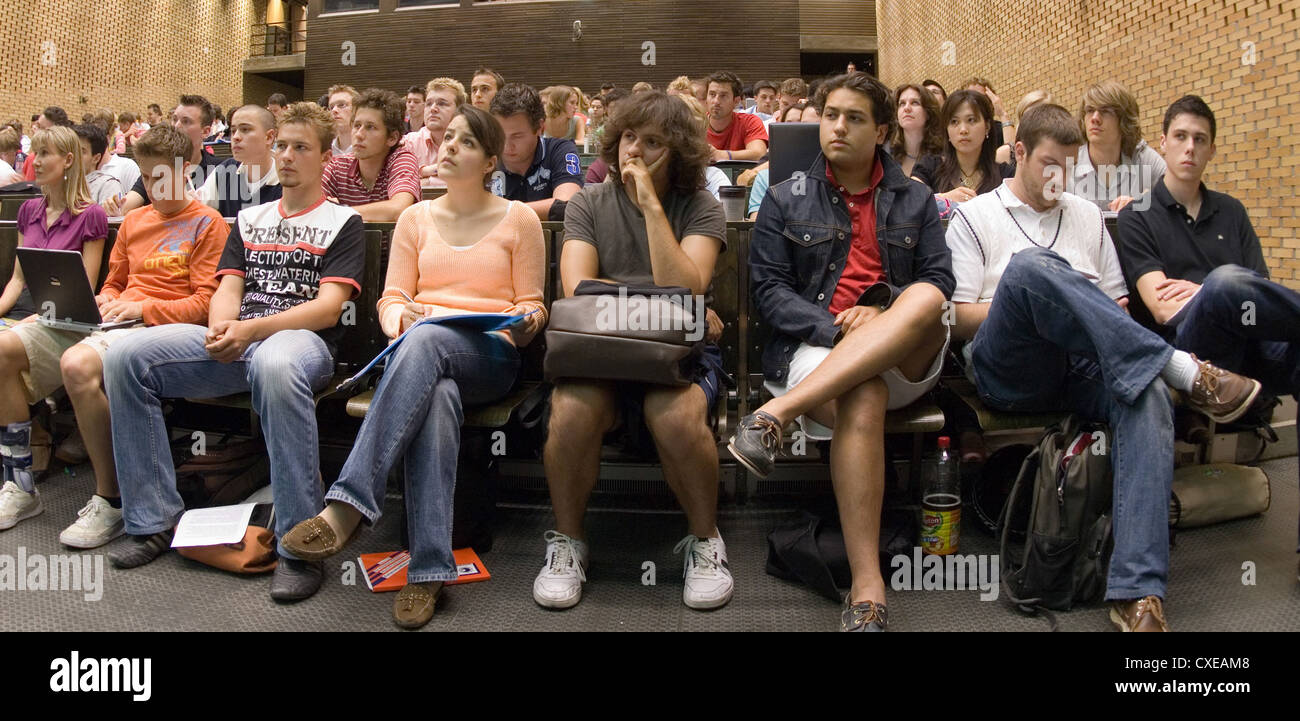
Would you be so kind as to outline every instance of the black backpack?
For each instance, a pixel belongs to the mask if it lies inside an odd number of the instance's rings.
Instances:
[[[1095,603],[1104,597],[1110,556],[1113,546],[1111,509],[1112,505],[1111,433],[1106,425],[1086,423],[1073,414],[1047,429],[1037,445],[1026,458],[1000,516],[1001,583],[1007,598],[1023,612],[1034,613],[1042,609],[1069,610],[1076,604]],[[1011,537],[1018,508],[1027,503],[1030,507],[1023,549],[1017,556],[1012,552]]]

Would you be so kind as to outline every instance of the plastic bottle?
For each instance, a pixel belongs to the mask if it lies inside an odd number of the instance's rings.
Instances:
[[[961,498],[959,457],[950,447],[950,438],[943,436],[938,439],[938,453],[927,461],[924,475],[922,493],[921,546],[925,553],[937,555],[947,555],[958,552],[962,503]]]

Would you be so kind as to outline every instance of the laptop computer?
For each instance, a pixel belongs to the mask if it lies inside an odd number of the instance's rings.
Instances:
[[[37,322],[48,327],[86,333],[130,327],[142,324],[142,319],[105,323],[99,312],[80,252],[73,251],[31,248],[17,248],[17,256],[28,287],[36,306]]]
[[[820,124],[815,122],[801,123],[773,123],[768,127],[770,148],[769,157],[769,188],[792,177],[795,172],[806,172],[821,149],[819,134]]]

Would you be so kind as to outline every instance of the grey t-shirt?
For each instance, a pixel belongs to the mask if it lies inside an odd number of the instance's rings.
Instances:
[[[598,253],[600,277],[627,284],[654,284],[644,216],[628,197],[619,184],[608,182],[586,186],[568,201],[565,211],[565,241],[587,242],[596,247]],[[686,236],[701,235],[718,239],[721,244],[720,253],[726,249],[726,220],[722,205],[706,190],[702,189],[687,197],[670,192],[662,202],[670,226],[679,243]]]

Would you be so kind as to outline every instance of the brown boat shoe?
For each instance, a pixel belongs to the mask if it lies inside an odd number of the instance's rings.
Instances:
[[[1109,612],[1110,619],[1122,632],[1170,632],[1164,615],[1162,601],[1158,596],[1148,596],[1140,599],[1113,602]]]
[[[401,589],[394,600],[393,611],[393,619],[397,626],[408,629],[417,629],[427,624],[434,614],[437,601],[444,584],[440,581],[425,583],[409,583]]]
[[[1193,354],[1192,358],[1200,365],[1192,391],[1187,396],[1188,403],[1195,409],[1219,423],[1231,423],[1246,413],[1261,391],[1261,385],[1259,381],[1219,368],[1206,361],[1200,361]]]

